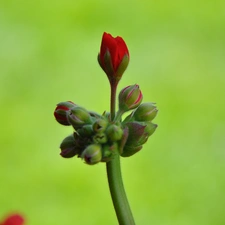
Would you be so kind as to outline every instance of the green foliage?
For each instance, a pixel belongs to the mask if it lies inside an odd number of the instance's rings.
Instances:
[[[170,1],[166,2],[132,1],[53,1],[14,1],[2,0],[0,10],[0,102],[1,108],[0,169],[0,217],[9,212],[17,210],[25,214],[30,225],[71,224],[117,224],[108,189],[104,163],[89,167],[76,158],[64,159],[60,157],[59,142],[73,130],[69,127],[61,127],[54,120],[53,112],[58,102],[69,100],[97,112],[109,111],[109,87],[107,78],[98,64],[97,60],[103,31],[124,37],[130,52],[130,64],[119,85],[118,91],[128,85],[136,83],[140,85],[145,101],[156,102],[159,111],[155,122],[159,125],[157,131],[139,153],[132,157],[122,159],[122,167],[125,186],[137,224],[172,225],[220,225],[225,224],[224,210],[225,206],[224,188],[225,184],[225,115],[224,99],[225,71],[225,58],[224,1]]]

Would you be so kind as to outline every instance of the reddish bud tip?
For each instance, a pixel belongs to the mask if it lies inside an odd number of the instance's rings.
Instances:
[[[68,120],[67,115],[68,117],[68,112],[75,106],[76,106],[73,102],[69,101],[65,102],[62,102],[58,104],[57,105],[57,106],[54,112],[55,120],[56,118],[57,122],[63,125],[67,125],[65,126],[71,125]]]
[[[129,86],[128,86],[121,90],[121,91],[119,94],[119,110],[123,112],[125,112],[129,110],[133,109],[137,107],[141,104],[143,97],[141,90],[139,89],[139,85],[135,85],[137,84]]]

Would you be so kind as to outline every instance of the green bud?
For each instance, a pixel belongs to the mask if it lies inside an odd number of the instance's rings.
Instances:
[[[129,130],[128,131],[128,136],[125,146],[137,146],[140,144],[137,144],[138,142],[145,133],[146,124],[142,123],[143,122],[139,122],[133,121],[135,122],[129,122],[125,124],[125,129]]]
[[[74,156],[79,153],[79,149],[76,146],[76,144],[73,133],[72,135],[67,136],[62,142],[60,146],[61,151],[60,155],[65,158],[70,158]]]
[[[132,117],[133,115],[134,120],[139,121],[152,121],[156,116],[158,111],[154,103],[146,102],[148,103],[143,103],[134,111]]]
[[[135,85],[128,86],[121,90],[119,94],[119,110],[123,112],[125,112],[132,109],[137,108],[141,103],[143,98],[141,90],[140,90],[138,85],[135,84]]]
[[[107,138],[106,134],[104,133],[96,133],[93,137],[94,144],[95,143],[103,144],[106,143],[108,139]]]
[[[114,124],[112,124],[107,128],[106,133],[108,138],[111,142],[118,141],[122,138],[123,134],[123,132],[122,128]]]
[[[93,126],[93,130],[98,133],[100,132],[104,132],[108,125],[108,121],[104,119],[98,119],[94,122]]]
[[[78,107],[75,107],[71,109],[69,114],[68,115],[68,119],[72,126],[76,129],[81,127],[86,124],[91,124],[92,122],[91,117],[88,111],[85,109],[81,107],[77,106]]]
[[[129,135],[126,143],[124,147],[123,146],[123,151],[121,155],[121,156],[126,157],[128,157],[136,153],[142,149],[142,145],[147,141],[149,137],[153,134],[157,127],[157,125],[150,122],[143,122],[141,123],[135,122],[131,123],[126,124],[128,125]]]
[[[128,137],[126,142],[124,148],[129,147],[136,147],[144,144],[151,135],[153,134],[157,127],[157,125],[150,122],[139,122],[133,121],[135,122],[129,122],[125,124],[125,129],[128,129]]]
[[[78,129],[77,130],[77,134],[78,132],[80,136],[83,137],[91,137],[92,136],[94,132],[93,131],[92,125],[88,124],[89,125],[85,125]]]
[[[87,146],[83,152],[81,156],[81,158],[83,158],[87,164],[92,165],[93,165],[101,161],[102,157],[101,145],[97,144],[92,144],[88,146]]]

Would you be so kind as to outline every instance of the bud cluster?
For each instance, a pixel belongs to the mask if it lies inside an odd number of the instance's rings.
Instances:
[[[74,132],[63,140],[60,146],[61,151],[60,155],[65,158],[70,158],[76,155],[84,160],[87,164],[92,165],[101,162],[107,162],[113,159],[115,153],[119,152],[121,156],[126,157],[133,155],[140,150],[142,146],[153,133],[157,127],[157,125],[151,122],[157,114],[157,110],[155,104],[151,103],[141,103],[143,97],[138,85],[131,85],[121,90],[119,94],[119,109],[113,121],[111,121],[109,113],[104,112],[102,115],[88,110],[70,101],[59,103],[56,107],[54,114],[57,121],[61,124],[67,126],[71,125],[74,129]],[[123,113],[128,111],[133,110],[130,115],[128,115],[122,122],[122,117]]]

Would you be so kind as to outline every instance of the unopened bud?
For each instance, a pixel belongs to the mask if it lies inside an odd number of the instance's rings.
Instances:
[[[101,132],[102,133],[96,133],[93,137],[94,144],[95,143],[102,144],[106,143],[108,139],[107,138],[106,134]]]
[[[86,124],[91,124],[92,120],[91,122],[91,117],[89,113],[86,109],[76,106],[78,107],[75,107],[71,109],[69,114],[68,115],[68,119],[72,126],[76,129],[81,127]]]
[[[75,141],[73,133],[72,135],[67,136],[62,142],[60,146],[61,151],[60,155],[65,158],[70,158],[76,155],[79,151],[76,146],[76,142]]]
[[[129,63],[129,53],[128,49],[124,40],[120,37],[119,36],[115,38],[110,35],[111,34],[105,33],[104,33],[102,37],[102,41],[99,55],[98,56],[98,61],[100,65],[107,75],[110,82],[114,83],[114,82],[118,83],[118,82],[121,78]]]
[[[122,136],[123,136],[123,132],[122,128],[114,124],[113,124],[109,126],[106,131],[107,136],[110,141],[113,142],[121,140]]]
[[[77,128],[77,133],[82,137],[90,137],[94,134],[93,130],[92,125],[88,124],[89,125],[85,125],[78,129]]]
[[[135,121],[152,121],[156,116],[158,111],[154,103],[146,102],[148,103],[142,103],[134,112],[132,116],[133,117]]]
[[[132,155],[141,149],[141,146],[147,141],[149,137],[153,134],[157,127],[157,125],[150,122],[137,122],[133,121],[135,122],[128,122],[126,125],[126,129],[128,129],[128,137],[123,149],[122,156],[128,156]]]
[[[133,109],[139,106],[140,105],[143,98],[141,90],[140,90],[138,85],[135,84],[135,85],[128,86],[121,90],[119,94],[119,110],[123,112],[125,112],[129,110]]]
[[[128,136],[125,146],[137,146],[140,144],[137,144],[139,140],[143,137],[144,134],[145,136],[145,132],[146,124],[139,122],[137,122],[133,121],[135,122],[130,122],[126,123],[125,127],[128,131]]]
[[[71,108],[74,108],[72,107],[76,106],[73,102],[69,101],[65,101],[67,102],[60,102],[57,106],[54,112],[55,120],[56,118],[57,122],[63,125],[67,125],[65,126],[71,125],[68,120],[67,116]]]
[[[87,146],[85,150],[83,152],[81,156],[85,161],[87,164],[92,165],[93,165],[101,161],[102,157],[101,145],[97,144],[92,144],[88,146]]]
[[[143,136],[139,139],[138,144],[139,145],[141,145],[145,143],[148,139],[155,131],[158,126],[157,124],[153,124],[152,122],[144,122],[144,123],[146,126],[144,130],[144,132]]]
[[[98,119],[94,122],[93,126],[93,130],[98,133],[100,132],[104,132],[108,125],[108,121],[105,119]]]

